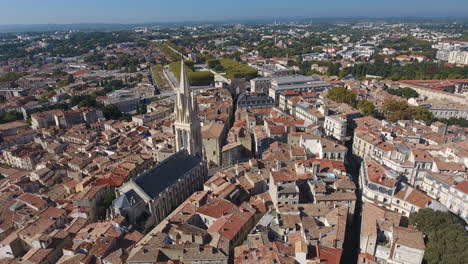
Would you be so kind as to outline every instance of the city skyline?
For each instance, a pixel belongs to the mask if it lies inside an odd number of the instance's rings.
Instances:
[[[3,0],[0,19],[0,264],[76,264],[206,264],[281,264],[421,264],[464,263],[468,258],[468,23],[468,0],[376,0],[293,0],[289,1],[151,0],[60,0]]]
[[[259,20],[281,18],[304,18],[348,17],[380,17],[384,18],[399,17],[455,17],[462,18],[467,16],[464,10],[468,10],[468,2],[459,0],[448,0],[443,2],[434,0],[415,0],[410,2],[401,0],[393,1],[391,6],[386,6],[384,2],[377,4],[370,0],[358,1],[352,1],[336,0],[333,7],[326,1],[322,0],[312,1],[296,0],[285,3],[277,1],[259,1],[251,2],[244,0],[232,2],[208,0],[198,1],[181,0],[177,2],[139,0],[138,6],[133,2],[125,0],[109,1],[110,0],[96,1],[86,0],[74,3],[52,0],[42,1],[40,5],[31,0],[23,0],[5,4],[0,11],[0,25],[62,24],[101,23],[139,24],[144,23],[218,21],[241,20]]]

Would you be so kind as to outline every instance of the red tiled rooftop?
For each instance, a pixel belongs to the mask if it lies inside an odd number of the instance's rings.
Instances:
[[[211,233],[218,233],[223,236],[229,240],[233,240],[237,234],[241,232],[242,229],[248,222],[253,216],[254,214],[250,212],[240,212],[222,218],[217,220],[209,227],[207,231]]]
[[[25,193],[20,196],[20,197],[16,198],[21,201],[38,209],[44,208],[46,206],[47,202],[40,197],[36,195],[29,193]]]
[[[391,188],[395,186],[397,181],[394,179],[390,178],[385,175],[385,171],[388,170],[382,166],[375,161],[371,160],[372,159],[368,159],[366,160],[367,170],[367,176],[369,180],[377,184]]]
[[[460,182],[457,184],[456,184],[455,188],[465,193],[466,194],[468,194],[468,181],[466,180],[461,182]]]
[[[274,181],[296,181],[297,179],[297,175],[295,172],[283,171],[271,171],[271,175]]]
[[[220,218],[224,215],[230,214],[236,212],[240,211],[239,210],[236,205],[226,200],[220,198],[210,197],[207,201],[205,205],[201,206],[197,211],[198,213],[216,218]]]

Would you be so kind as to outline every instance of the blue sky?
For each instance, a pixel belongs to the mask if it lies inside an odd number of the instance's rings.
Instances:
[[[0,24],[43,24],[80,23],[84,22],[127,23],[162,22],[240,19],[270,18],[281,17],[347,17],[366,16],[377,17],[398,17],[405,16],[434,17],[468,16],[468,0],[285,0],[162,0],[0,0]]]

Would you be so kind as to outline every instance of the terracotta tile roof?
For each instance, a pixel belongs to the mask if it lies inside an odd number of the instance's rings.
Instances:
[[[197,213],[209,216],[215,218],[220,218],[224,215],[231,214],[237,212],[239,212],[239,210],[236,205],[235,205],[229,201],[219,198],[213,197],[209,197],[206,203],[197,210]]]
[[[224,124],[216,123],[212,123],[202,127],[202,134],[203,138],[216,138],[214,139],[220,138],[220,137],[225,126]]]
[[[40,213],[40,217],[42,217],[50,219],[57,219],[66,214],[66,211],[63,209],[55,207],[49,207],[42,212]]]
[[[319,163],[320,169],[322,171],[334,170],[338,170],[344,172],[346,171],[346,169],[343,161],[334,160],[322,159],[308,159],[307,161],[310,167],[312,163]]]
[[[377,184],[391,188],[395,187],[397,182],[396,179],[390,178],[385,175],[385,171],[389,170],[379,164],[375,161],[370,159],[366,159],[367,171],[367,176],[369,180]]]
[[[395,151],[396,149],[396,148],[393,144],[386,142],[380,142],[380,143],[375,146],[375,147],[380,149],[384,151]]]
[[[235,256],[235,263],[242,264],[249,264],[253,263],[260,264],[270,264],[274,263],[283,264],[292,264],[297,263],[294,258],[295,254],[295,249],[294,245],[275,241],[264,245],[265,246],[250,248],[243,248],[242,250],[238,250]]]
[[[296,173],[291,171],[270,171],[271,175],[274,181],[296,181],[298,178]]]
[[[234,214],[223,217],[214,222],[207,230],[210,233],[217,233],[231,241],[240,233],[243,227],[247,224],[254,214],[250,212],[239,212]]]
[[[29,193],[25,193],[23,194],[17,198],[18,200],[23,202],[37,210],[44,208],[46,206],[47,202],[40,197],[36,195]]]
[[[339,264],[341,260],[342,254],[342,249],[327,247],[321,245],[317,245],[316,247],[315,245],[316,251],[316,257],[312,259],[319,261],[321,262],[319,263],[330,264]]]
[[[398,245],[403,245],[408,247],[413,248],[424,250],[425,250],[425,246],[423,233],[419,231],[397,226],[393,229],[393,241],[392,253],[393,251],[395,246]]]
[[[436,159],[435,158],[435,162],[437,167],[440,171],[457,171],[461,172],[466,171],[466,167],[462,164],[453,162],[446,162]]]
[[[363,206],[362,219],[362,228],[361,235],[366,236],[377,235],[377,221],[380,220],[387,221],[392,225],[398,226],[400,224],[401,216],[399,213],[391,211],[386,210],[366,201]]]
[[[461,182],[460,182],[457,184],[456,184],[455,188],[465,193],[466,194],[468,194],[468,181],[466,180]]]
[[[426,208],[431,202],[432,200],[433,199],[422,192],[418,190],[408,186],[407,185],[404,189],[395,194],[395,197],[401,200],[406,201],[409,203],[414,205],[420,208]]]
[[[415,161],[431,162],[433,161],[432,157],[429,152],[422,150],[416,149],[412,149],[412,152],[414,156]]]
[[[455,183],[455,180],[453,175],[451,174],[443,173],[439,173],[429,172],[428,174],[432,177],[449,185],[451,185]]]
[[[286,130],[285,126],[273,126],[269,127],[269,130],[270,134],[283,134],[287,131]]]
[[[306,153],[303,147],[291,147],[291,156],[306,156]]]

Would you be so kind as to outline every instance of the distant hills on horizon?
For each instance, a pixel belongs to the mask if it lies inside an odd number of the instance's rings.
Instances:
[[[244,19],[219,20],[193,21],[150,22],[146,23],[81,23],[59,24],[8,24],[0,25],[0,33],[42,32],[52,31],[75,30],[91,31],[94,30],[123,30],[141,27],[149,27],[160,26],[164,27],[175,26],[200,25],[207,24],[233,24],[237,23],[244,24],[261,24],[279,22],[277,23],[304,22],[331,23],[348,22],[375,22],[380,21],[397,23],[395,22],[452,22],[459,21],[468,22],[468,17],[316,17],[304,18],[278,18]]]

